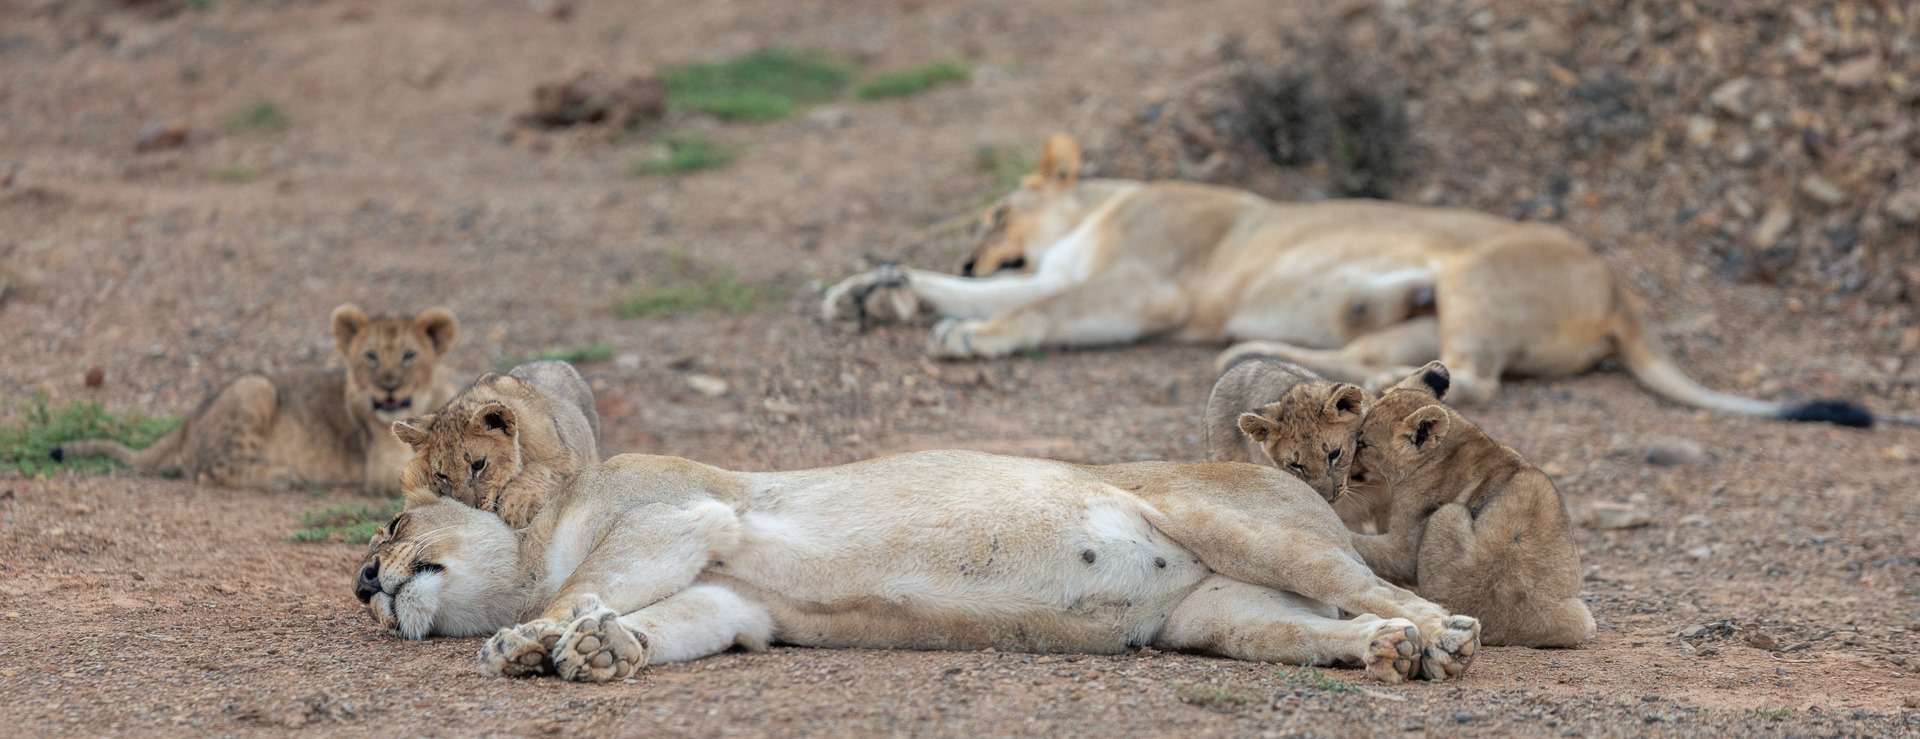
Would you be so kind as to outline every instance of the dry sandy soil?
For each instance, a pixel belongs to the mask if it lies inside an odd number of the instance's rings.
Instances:
[[[173,14],[106,3],[10,0],[0,12],[0,256],[41,273],[44,284],[0,303],[0,398],[99,401],[114,409],[176,415],[237,372],[313,367],[333,361],[324,316],[341,301],[398,312],[444,303],[464,321],[452,365],[467,372],[554,347],[607,343],[622,357],[583,366],[599,394],[608,450],[674,454],[756,471],[833,464],[904,449],[959,446],[1095,462],[1194,457],[1213,347],[1153,345],[944,366],[922,359],[919,327],[841,335],[815,322],[814,282],[849,273],[867,253],[950,267],[938,250],[910,250],[926,229],[983,201],[993,185],[973,164],[977,146],[1031,147],[1053,129],[1097,136],[1151,91],[1182,83],[1207,65],[1222,34],[1296,24],[1299,11],[1260,0],[772,2],[578,1],[563,21],[526,2],[222,2]],[[1654,401],[1618,372],[1516,385],[1473,417],[1553,474],[1578,519],[1599,502],[1631,503],[1656,520],[1642,529],[1578,531],[1599,638],[1579,650],[1488,649],[1463,681],[1345,691],[1273,666],[1148,651],[1105,657],[777,649],[652,670],[629,685],[482,678],[474,638],[405,643],[376,629],[349,593],[359,547],[286,542],[302,510],[371,499],[353,491],[269,494],[115,475],[0,480],[0,723],[11,733],[423,733],[1114,735],[1420,734],[1910,734],[1920,730],[1920,561],[1914,430],[1855,431],[1699,414]],[[749,148],[727,169],[675,178],[630,178],[624,163],[647,145],[554,133],[539,147],[504,140],[533,85],[586,69],[622,70],[719,58],[771,44],[822,49],[882,70],[957,57],[986,67],[970,84],[757,126],[685,118],[667,125]],[[1873,308],[1694,271],[1661,240],[1679,237],[1595,198],[1575,225],[1644,285],[1686,367],[1708,385],[1757,393],[1848,396],[1911,413],[1920,372],[1885,342],[1864,340]],[[743,279],[794,285],[792,300],[757,313],[619,321],[608,308],[676,252],[734,265]],[[287,111],[286,129],[224,133],[220,121],[262,95]],[[191,127],[186,148],[135,155],[142,126],[176,119]],[[1708,458],[1679,466],[1649,466],[1645,450],[1676,439],[1700,443]],[[690,372],[728,381],[719,398],[688,389]],[[233,165],[256,168],[257,181],[224,183],[209,173]],[[106,370],[102,388],[82,384],[91,366]],[[1358,671],[1328,670],[1328,678],[1362,684]]]

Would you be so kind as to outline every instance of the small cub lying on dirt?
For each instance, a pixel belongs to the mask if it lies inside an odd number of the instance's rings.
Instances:
[[[1355,469],[1369,478],[1365,486],[1384,486],[1386,495],[1358,497],[1387,503],[1387,534],[1354,536],[1354,546],[1373,571],[1392,582],[1413,583],[1417,592],[1455,611],[1480,617],[1486,644],[1543,647],[1575,646],[1592,637],[1596,626],[1590,612],[1578,596],[1581,577],[1566,505],[1548,477],[1511,448],[1493,441],[1478,426],[1440,402],[1451,383],[1444,365],[1434,361],[1387,391],[1373,404],[1359,431],[1359,454]]]
[[[1210,394],[1206,411],[1206,441],[1209,460],[1266,463],[1299,478],[1330,502],[1340,498],[1347,488],[1361,421],[1366,417],[1369,401],[1360,386],[1329,382],[1296,364],[1266,357],[1251,356],[1235,362],[1223,372]]]
[[[459,332],[456,317],[445,308],[430,308],[411,319],[396,316],[370,318],[358,307],[349,303],[334,309],[330,321],[337,348],[345,360],[345,370],[275,376],[249,375],[236,379],[201,404],[175,429],[139,451],[110,440],[76,441],[52,449],[53,458],[96,455],[111,456],[144,475],[176,470],[198,483],[224,486],[282,488],[303,484],[362,484],[369,490],[391,493],[401,489],[398,468],[412,456],[387,428],[392,422],[438,407],[453,396],[453,386],[439,365]]]
[[[510,528],[521,529],[530,523],[550,494],[583,469],[599,463],[600,422],[591,389],[574,367],[563,361],[542,361],[519,365],[504,375],[489,372],[436,413],[392,424],[392,434],[413,449],[414,457],[401,473],[410,506],[447,497],[481,510],[495,512]]]

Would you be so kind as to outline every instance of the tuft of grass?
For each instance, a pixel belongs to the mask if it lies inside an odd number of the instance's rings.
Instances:
[[[720,312],[732,315],[744,315],[784,300],[792,293],[789,287],[777,284],[743,282],[726,267],[704,263],[682,254],[670,254],[661,261],[662,267],[652,278],[643,282],[634,296],[615,304],[614,313],[621,318],[657,317],[704,312]]]
[[[185,5],[189,8],[198,11],[206,11],[212,8],[212,0],[186,0]]]
[[[245,183],[257,180],[261,173],[258,168],[244,165],[236,165],[234,166],[222,167],[211,170],[209,174],[213,179],[225,182]]]
[[[103,457],[69,458],[63,462],[54,462],[49,455],[54,446],[73,441],[92,439],[111,439],[135,448],[145,447],[177,425],[178,419],[167,417],[149,417],[136,414],[111,414],[98,403],[76,402],[50,409],[43,397],[36,397],[25,410],[23,425],[0,429],[0,470],[11,470],[26,475],[49,473],[63,469],[91,473],[104,473],[118,466],[116,461]]]
[[[738,152],[720,147],[703,137],[693,136],[676,136],[665,139],[668,154],[665,159],[635,158],[629,162],[629,173],[636,176],[647,175],[673,175],[689,172],[721,168],[731,162]]]
[[[367,542],[381,525],[390,520],[402,510],[404,502],[398,498],[377,504],[348,504],[303,512],[300,517],[301,528],[286,536],[289,541],[307,543],[328,543],[332,542],[361,544]]]
[[[591,344],[569,348],[558,348],[526,357],[505,357],[497,362],[497,367],[504,370],[529,362],[555,360],[576,364],[609,360],[615,356],[615,348],[600,344]]]
[[[703,112],[731,121],[770,121],[787,117],[802,105],[828,100],[838,95],[853,79],[855,71],[853,64],[820,53],[768,48],[728,61],[683,66],[667,70],[664,75],[670,106]]]
[[[1779,721],[1792,716],[1795,711],[1794,707],[1786,706],[1774,708],[1768,708],[1763,706],[1755,711],[1757,717],[1770,721]]]
[[[945,61],[876,76],[858,85],[854,93],[859,99],[866,100],[914,95],[938,85],[965,80],[973,72],[970,66],[959,62]]]
[[[223,128],[229,132],[238,132],[250,130],[286,128],[290,123],[289,118],[276,104],[265,98],[257,98],[255,101],[235,112],[224,121]]]
[[[1259,694],[1233,683],[1218,685],[1199,683],[1181,685],[1176,690],[1176,696],[1185,703],[1219,711],[1232,711],[1262,702],[1266,698]]]
[[[1038,165],[1038,155],[1034,150],[982,144],[976,148],[974,166],[976,170],[991,177],[994,185],[992,197],[997,198],[1017,187],[1026,175],[1036,170]]]
[[[1338,693],[1355,691],[1359,689],[1347,682],[1327,676],[1321,669],[1312,667],[1284,667],[1276,670],[1276,676],[1288,685],[1299,688]]]

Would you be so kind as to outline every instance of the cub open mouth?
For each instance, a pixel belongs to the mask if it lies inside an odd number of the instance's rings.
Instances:
[[[381,400],[377,398],[373,400],[373,406],[374,410],[382,412],[394,412],[409,409],[411,405],[411,399],[395,399]]]

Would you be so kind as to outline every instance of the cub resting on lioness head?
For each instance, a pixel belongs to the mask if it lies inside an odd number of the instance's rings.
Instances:
[[[401,470],[404,488],[424,488],[479,509],[494,512],[512,528],[523,528],[533,519],[547,495],[582,470],[599,462],[600,421],[590,387],[573,366],[562,361],[542,361],[519,365],[504,375],[488,372],[436,413],[392,424],[392,434],[412,448],[415,457]]]
[[[584,471],[549,497],[530,527],[516,532],[495,516],[415,486],[405,491],[412,504],[374,535],[354,586],[376,623],[409,639],[494,633],[479,654],[484,670],[507,677],[553,672],[569,680],[624,679],[642,666],[697,659],[740,645],[759,649],[774,641],[804,646],[1113,653],[1138,645],[1205,651],[1240,659],[1305,664],[1333,661],[1361,664],[1379,680],[1457,677],[1478,650],[1478,621],[1446,611],[1368,572],[1336,517],[1305,485],[1270,468],[1232,463],[1081,465],[959,451],[928,451],[821,469],[766,473],[732,472],[676,458],[622,454]]]
[[[1331,503],[1344,495],[1352,467],[1360,422],[1366,415],[1369,401],[1363,389],[1350,384],[1329,382],[1292,363],[1261,357],[1247,357],[1238,361],[1221,374],[1209,396],[1204,426],[1209,460],[1267,463],[1302,480]]]
[[[848,278],[826,292],[822,312],[827,321],[906,320],[925,308],[943,319],[931,333],[928,353],[943,358],[1001,357],[1036,347],[1119,344],[1162,335],[1190,342],[1251,341],[1222,355],[1222,367],[1246,352],[1294,361],[1331,380],[1383,388],[1425,362],[1442,359],[1454,370],[1457,401],[1476,404],[1494,398],[1503,375],[1554,377],[1585,371],[1607,356],[1618,354],[1635,377],[1657,395],[1683,405],[1758,416],[1868,426],[1877,418],[1853,403],[1834,401],[1787,405],[1712,392],[1680,372],[1598,255],[1563,229],[1460,210],[1367,200],[1279,203],[1244,191],[1195,183],[1080,179],[1080,150],[1070,137],[1058,134],[1048,141],[1038,170],[989,210],[960,276],[889,266]],[[1881,421],[1920,425],[1916,416],[1879,416]]]
[[[413,453],[388,430],[393,422],[440,406],[453,396],[453,386],[439,364],[459,332],[456,317],[444,307],[429,308],[412,319],[385,316],[371,319],[356,305],[344,304],[334,310],[330,320],[336,348],[345,359],[345,369],[293,375],[248,375],[235,380],[207,399],[178,426],[141,451],[107,440],[71,442],[52,449],[52,457],[100,455],[112,457],[145,475],[176,470],[198,483],[227,486],[283,488],[301,484],[360,484],[379,493],[400,491],[399,469]]]
[[[1596,622],[1578,595],[1581,575],[1565,503],[1549,478],[1512,449],[1489,438],[1478,426],[1440,402],[1450,387],[1448,369],[1436,361],[1415,372],[1375,401],[1359,429],[1361,451],[1355,465],[1369,480],[1355,488],[1382,487],[1385,494],[1351,496],[1358,500],[1384,503],[1389,522],[1384,535],[1355,535],[1353,545],[1376,573],[1393,582],[1411,584],[1418,593],[1450,609],[1480,618],[1486,644],[1549,647],[1576,646],[1593,636]]]

